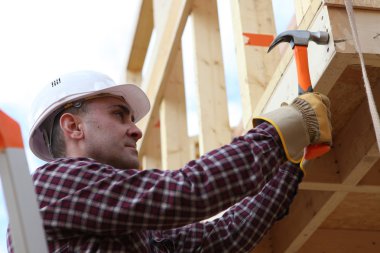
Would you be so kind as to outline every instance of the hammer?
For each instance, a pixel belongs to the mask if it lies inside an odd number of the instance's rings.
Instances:
[[[279,34],[273,41],[269,47],[268,52],[269,52],[277,45],[282,42],[289,42],[293,50],[297,68],[298,84],[298,94],[300,95],[307,92],[313,92],[310,76],[309,68],[308,63],[308,56],[307,49],[309,41],[313,41],[317,44],[323,45],[328,44],[329,38],[329,33],[321,31],[317,32],[312,32],[304,30],[290,30]],[[314,145],[310,145],[305,149],[304,158],[306,160],[311,160],[321,156],[326,153],[330,150],[330,146],[327,144],[316,144]]]

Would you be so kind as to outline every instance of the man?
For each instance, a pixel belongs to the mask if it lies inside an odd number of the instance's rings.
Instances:
[[[254,120],[255,127],[245,135],[234,139],[231,144],[212,151],[174,171],[151,170],[138,170],[139,165],[136,144],[143,134],[135,125],[149,110],[149,102],[145,94],[135,85],[117,85],[108,77],[98,72],[84,71],[62,76],[49,84],[36,100],[31,117],[33,125],[30,134],[29,144],[35,155],[49,162],[36,170],[33,177],[48,245],[50,252],[247,252],[255,246],[274,223],[286,214],[303,174],[299,167],[305,147],[311,143],[331,143],[331,131],[328,99],[324,96],[314,93],[299,97],[291,104]],[[222,217],[206,222],[200,222],[228,208]],[[10,236],[7,247],[12,251]]]

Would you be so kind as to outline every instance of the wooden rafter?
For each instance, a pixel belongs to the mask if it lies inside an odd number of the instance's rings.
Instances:
[[[127,65],[127,81],[133,83],[140,84],[141,80],[141,74],[143,67],[153,29],[154,25],[153,10],[153,0],[143,0],[141,4],[140,11],[135,31],[135,35],[133,37],[132,47]]]
[[[183,71],[182,58],[182,50],[178,49],[176,56],[175,62],[169,76],[160,108],[160,123],[161,147],[162,169],[177,169],[183,166],[186,162],[190,160],[189,141],[187,130],[186,108]]]
[[[255,1],[247,0],[239,1],[231,0],[230,3],[232,11],[232,17],[234,29],[234,41],[236,45],[236,49],[238,68],[238,74],[240,85],[240,90],[243,107],[243,125],[250,124],[252,114],[270,79],[276,66],[273,62],[279,62],[279,53],[278,49],[273,50],[269,55],[266,47],[250,46],[245,46],[243,33],[268,34],[276,35],[273,14],[272,5],[271,1]]]
[[[228,117],[227,97],[226,93],[221,45],[219,27],[219,23],[217,11],[217,0],[210,0],[206,2],[203,0],[195,0],[192,13],[193,32],[194,36],[195,66],[195,84],[198,92],[198,113],[200,120],[199,149],[202,154],[223,145],[231,140],[231,134]]]
[[[155,123],[152,119],[152,115],[158,115],[158,110],[162,97],[169,71],[174,61],[176,50],[178,48],[186,22],[192,6],[192,1],[190,0],[184,1],[171,1],[170,5],[166,13],[162,13],[164,18],[162,25],[162,29],[158,32],[155,46],[153,48],[152,57],[149,62],[149,66],[147,66],[147,74],[143,81],[142,86],[147,88],[145,89],[151,103],[152,109],[146,117],[142,120],[138,124],[141,129],[145,133],[148,133]],[[147,134],[145,134],[139,144],[139,148],[142,153],[147,145],[146,137],[147,139]]]

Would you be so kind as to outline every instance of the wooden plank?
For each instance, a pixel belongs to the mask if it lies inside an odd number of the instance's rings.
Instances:
[[[358,34],[362,50],[364,54],[380,54],[380,50],[379,46],[380,38],[379,34],[378,25],[380,21],[380,16],[378,11],[374,10],[366,10],[358,9],[354,11],[354,12]],[[351,53],[356,54],[356,52],[347,14],[346,10],[343,8],[336,8],[328,7],[328,15],[330,20],[331,28],[331,39],[335,41],[336,51],[342,53]]]
[[[152,0],[142,0],[139,14],[131,50],[127,66],[127,70],[133,72],[138,73],[142,70],[144,63],[154,25],[153,18],[153,5]]]
[[[191,136],[189,139],[189,150],[190,158],[193,159],[198,159],[201,155],[199,151],[199,137],[197,136]]]
[[[273,241],[272,243],[271,233],[269,231],[262,239],[260,243],[250,252],[253,253],[271,253],[273,252],[272,245]]]
[[[359,64],[358,58],[354,46],[351,30],[345,9],[339,8],[324,7],[324,11],[326,13],[324,16],[325,20],[328,20],[329,25],[326,27],[330,34],[330,42],[333,41],[333,45],[328,47],[329,52],[333,51],[333,57],[329,65],[321,75],[315,90],[328,94],[338,79],[349,64]],[[365,58],[367,65],[379,66],[378,57],[375,55],[380,53],[378,45],[380,38],[376,37],[378,33],[376,24],[380,21],[380,17],[376,11],[355,10],[355,15],[362,49],[365,54]],[[351,69],[345,73],[350,75]],[[352,103],[344,103],[348,105]],[[347,80],[351,80],[348,77]]]
[[[203,0],[195,0],[192,13],[192,20],[194,36],[195,58],[195,80],[197,88],[199,101],[198,105],[199,121],[200,121],[199,146],[201,154],[221,146],[231,141],[231,135],[228,117],[227,97],[226,92],[224,76],[222,54],[220,34],[216,0],[205,1]]]
[[[171,14],[162,17],[166,19],[163,21],[163,29],[157,33],[156,42],[152,50],[152,57],[147,67],[147,74],[143,81],[142,86],[147,88],[145,89],[151,103],[152,108],[148,115],[139,122],[138,126],[142,129],[143,133],[148,133],[149,129],[154,128],[154,123],[152,115],[158,115],[159,106],[169,72],[173,64],[176,50],[180,44],[180,40],[189,14],[192,6],[192,0],[186,0],[182,1],[171,1],[167,12]],[[138,148],[143,152],[147,144],[145,141],[146,134],[141,140]]]
[[[368,194],[370,193],[349,193],[346,197],[330,215],[326,221],[321,224],[321,228],[328,229],[339,229],[362,230],[375,230],[380,231],[380,194],[376,193]]]
[[[139,157],[141,161],[141,169],[162,168],[161,149],[160,123],[159,116],[157,112],[154,114],[152,114],[151,119],[154,123],[150,129],[145,135],[146,148],[139,151]]]
[[[303,180],[304,184],[310,183],[314,183],[341,184],[341,178],[339,172],[339,168],[337,165],[337,161],[334,152],[330,152],[322,157],[309,162],[307,166],[307,172]]]
[[[295,12],[296,16],[297,26],[301,23],[303,18],[311,4],[311,0],[294,0]]]
[[[341,192],[363,193],[374,193],[379,194],[380,192],[380,186],[378,185],[358,185],[354,186],[352,185],[347,185],[335,183],[311,182],[305,182],[300,184],[299,189],[304,190],[322,191]]]
[[[156,33],[161,33],[164,28],[165,30],[165,25],[166,19],[162,17],[165,17],[171,14],[167,11],[169,11],[171,4],[172,1],[164,0],[154,0],[153,3],[153,11],[154,21]]]
[[[169,77],[166,87],[165,93],[160,108],[160,123],[161,145],[162,169],[176,169],[181,168],[184,164],[190,160],[189,151],[189,143],[187,130],[186,110],[183,71],[182,56],[182,52],[179,48],[177,56]]]
[[[276,65],[280,58],[278,49],[273,50],[269,55],[267,52],[267,47],[245,46],[245,37],[241,35],[244,33],[267,34],[275,35],[276,33],[273,14],[272,1],[260,0],[261,1],[241,0],[243,1],[230,0],[234,32],[234,40],[236,48],[236,53],[238,68],[238,75],[240,86],[240,91],[242,100],[243,116],[243,124],[245,125],[251,122],[253,110],[256,106],[266,87],[275,69]]]
[[[335,201],[340,201],[345,198],[346,193],[336,193],[320,191],[304,191],[300,190],[290,208],[289,215],[274,226],[272,230],[272,233],[274,253],[295,252],[300,248],[318,227],[320,225],[320,221],[325,219],[335,208]]]
[[[353,0],[353,7],[359,9],[364,9],[379,10],[380,8],[380,1],[376,0]],[[344,0],[323,0],[326,5],[333,7],[345,7],[345,5]]]
[[[344,115],[348,113],[352,115],[352,118],[344,124],[345,126],[335,139],[334,144],[334,151],[338,162],[339,172],[342,179],[342,183],[347,184],[356,185],[365,175],[369,170],[379,159],[380,155],[376,146],[374,128],[373,130],[372,122],[368,107],[367,101],[363,97],[361,104],[357,107],[356,111],[342,111],[340,114]],[[341,89],[332,100],[332,111],[339,120],[339,114],[339,112],[334,108],[343,103],[344,101],[339,102],[335,105],[334,103],[341,95],[350,94],[350,90]],[[380,85],[377,85],[373,93],[379,98],[378,94],[380,91]],[[360,92],[356,92],[356,96],[361,96]],[[345,84],[349,87],[349,82]],[[338,89],[340,87],[334,87],[334,89]],[[334,90],[330,93],[330,94],[334,94]],[[361,78],[360,74],[357,78]],[[355,163],[355,167],[351,165]]]
[[[310,239],[307,244],[306,244],[297,252],[302,253],[319,253],[323,252],[346,253],[362,252],[369,253],[375,253],[380,252],[380,232],[378,231],[345,230],[337,229],[318,229],[314,235]]]
[[[360,185],[362,185],[377,186],[380,182],[380,161],[374,165],[369,173],[367,173],[365,177],[360,181]]]

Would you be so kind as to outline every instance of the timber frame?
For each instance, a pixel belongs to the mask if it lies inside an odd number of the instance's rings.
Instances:
[[[328,45],[309,44],[309,57],[311,77],[315,90],[329,96],[331,103],[334,145],[330,153],[311,162],[288,216],[275,225],[253,252],[380,252],[380,156],[369,111],[358,57],[354,47],[353,40],[343,0],[295,0],[296,29],[315,31],[322,30],[330,33],[330,41]],[[233,136],[229,124],[217,4],[217,0],[142,0],[140,12],[126,69],[126,80],[140,85],[146,91],[152,106],[150,113],[138,124],[145,135],[138,145],[143,168],[178,169],[186,162],[206,152],[229,142]],[[297,81],[295,64],[291,49],[287,46],[282,52],[277,48],[268,55],[265,48],[245,45],[243,32],[276,35],[271,0],[228,0],[230,4],[234,31],[231,37],[235,46],[243,112],[241,133],[249,129],[252,116],[279,107],[282,102],[289,101],[297,95]],[[356,23],[369,78],[377,105],[380,99],[380,0],[353,0]],[[195,84],[198,92],[199,136],[191,138],[187,136],[187,126],[182,53],[186,50],[180,45],[186,22],[191,22],[194,48]],[[148,47],[151,55],[147,60]]]

